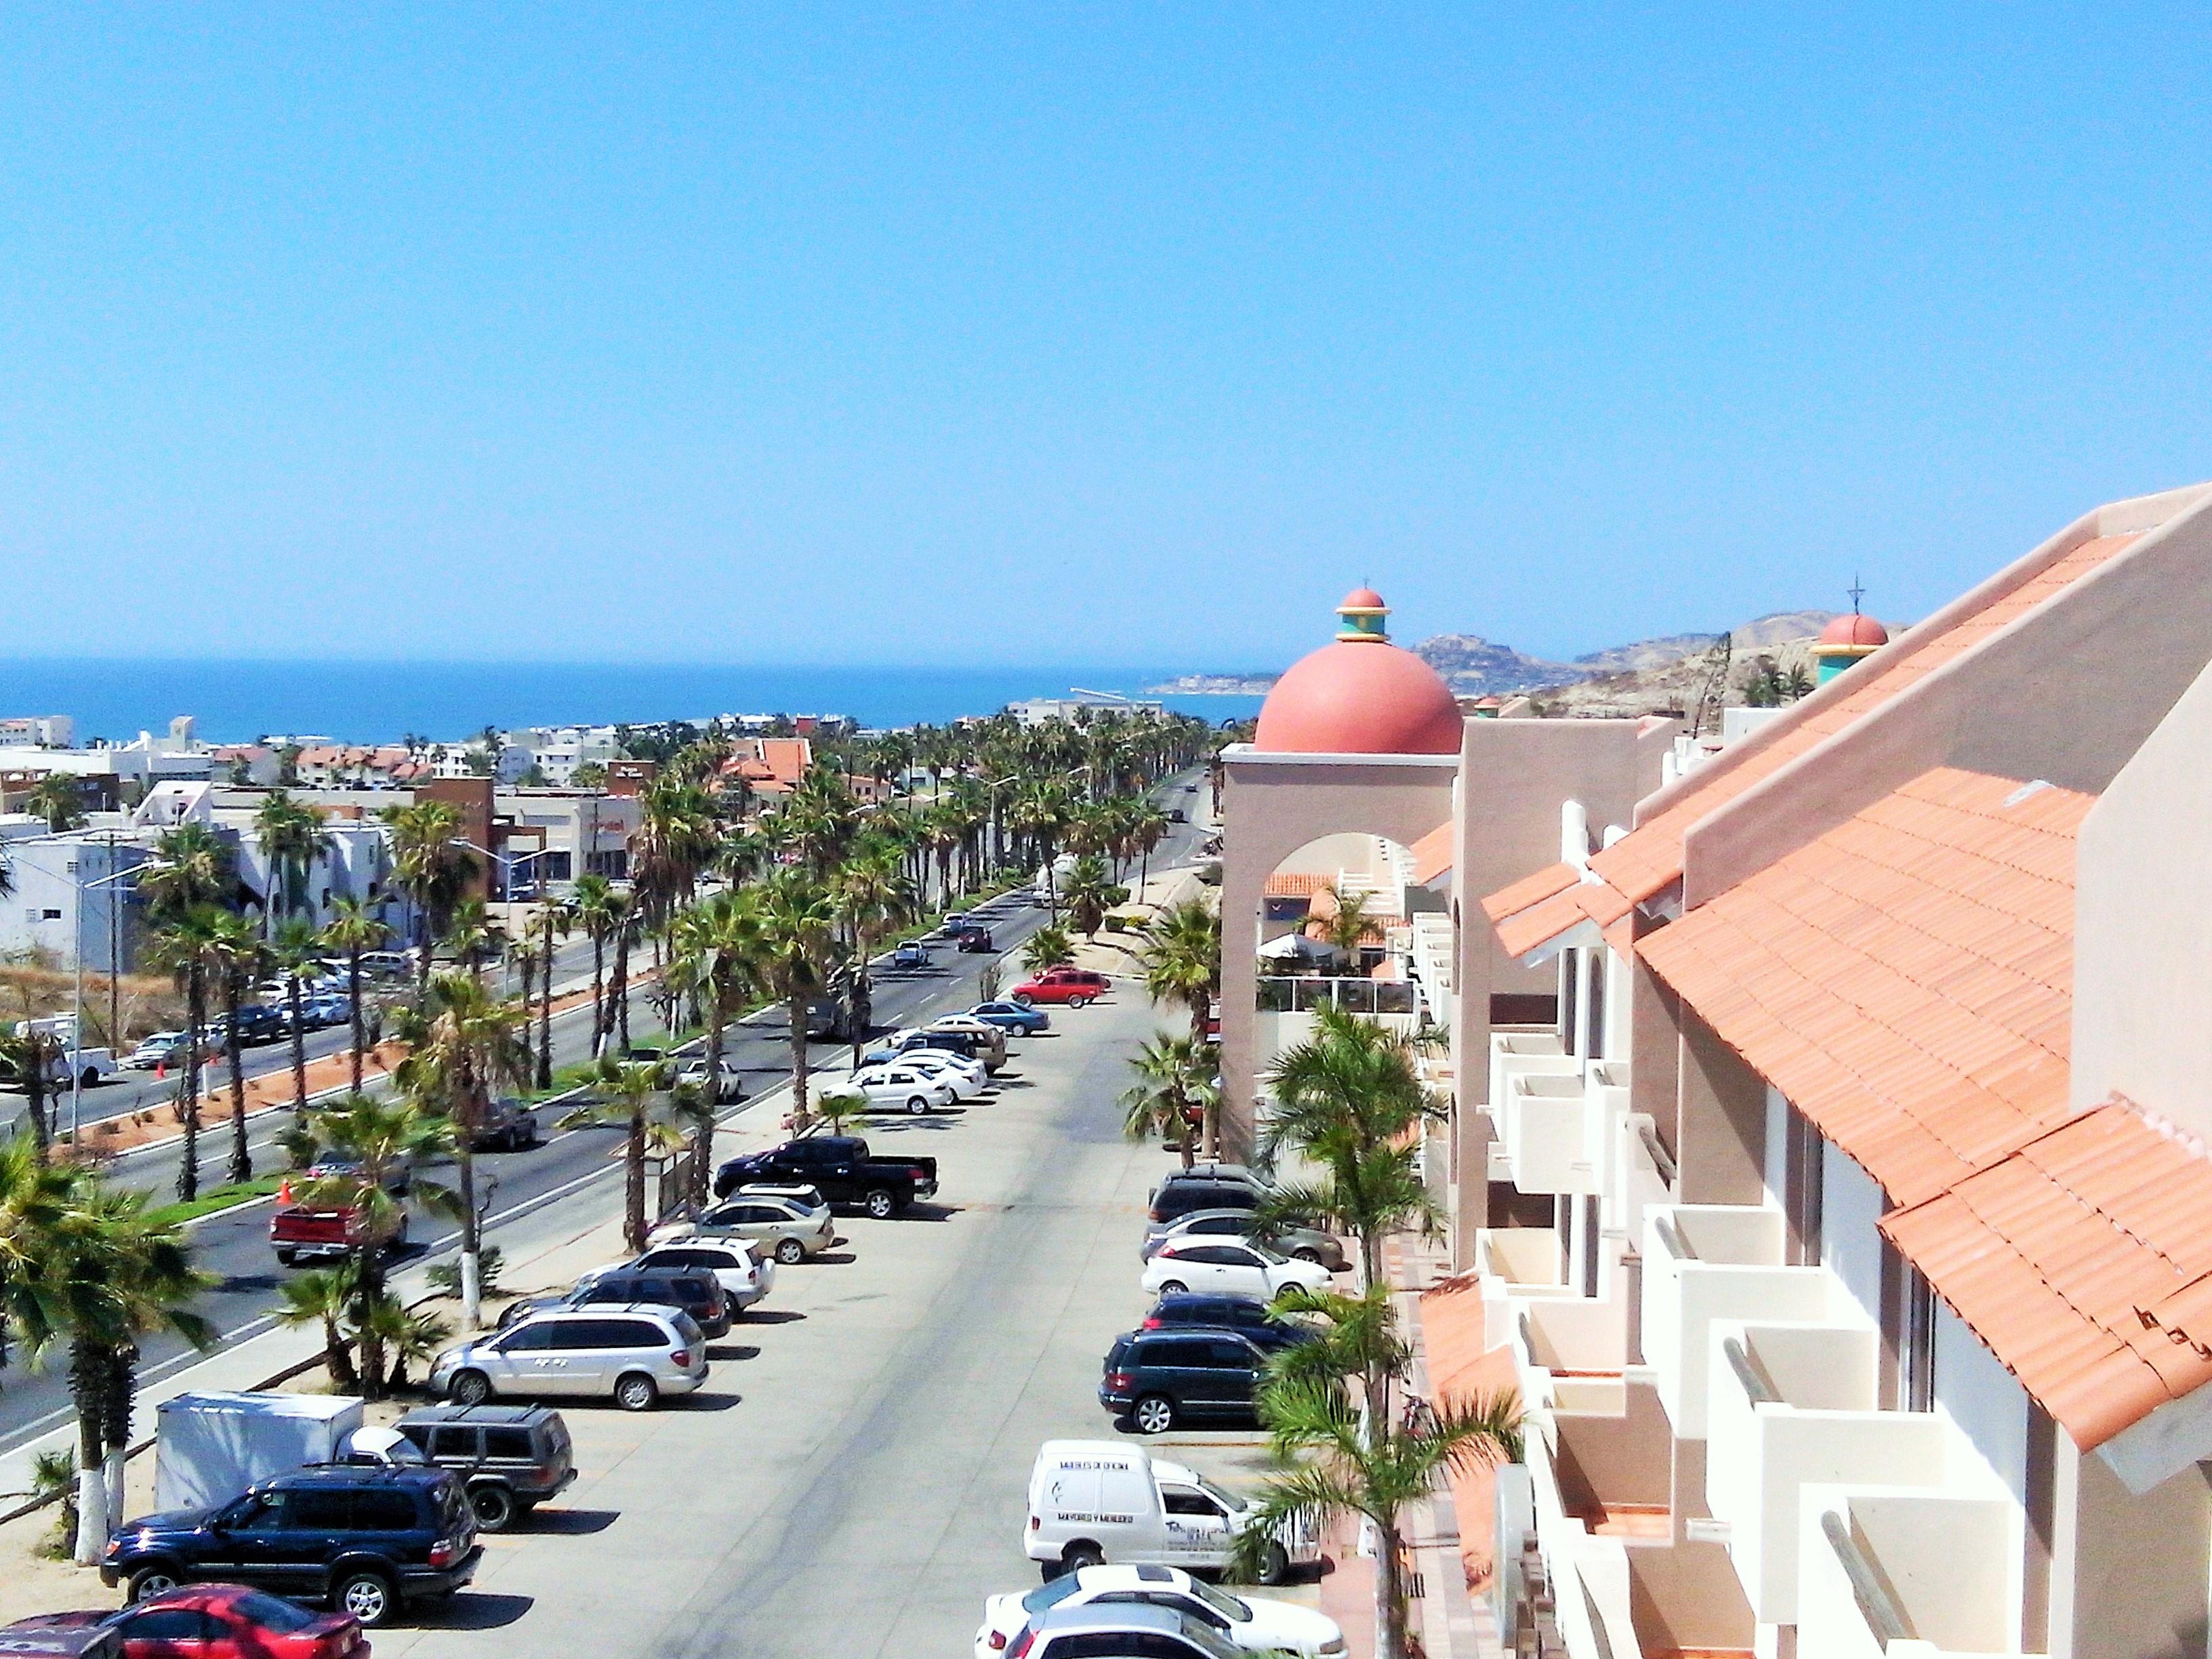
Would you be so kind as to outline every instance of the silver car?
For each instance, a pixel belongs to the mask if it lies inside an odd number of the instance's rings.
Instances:
[[[1200,1234],[1243,1239],[1259,1238],[1285,1256],[1321,1265],[1334,1273],[1345,1271],[1349,1261],[1341,1243],[1330,1233],[1310,1227],[1285,1225],[1266,1231],[1256,1224],[1251,1210],[1215,1208],[1194,1211],[1168,1222],[1148,1222],[1140,1245],[1140,1261],[1150,1261],[1165,1242]]]
[[[788,1266],[825,1251],[835,1242],[834,1218],[827,1203],[810,1206],[797,1199],[757,1193],[741,1192],[711,1206],[696,1218],[665,1222],[648,1235],[648,1246],[654,1249],[693,1239],[742,1241],[773,1255],[777,1261]]]
[[[663,1395],[686,1395],[703,1386],[708,1374],[705,1339],[696,1322],[680,1310],[641,1304],[606,1305],[535,1313],[501,1332],[473,1339],[439,1355],[429,1377],[431,1389],[460,1405],[480,1405],[499,1396],[611,1399],[628,1411],[649,1410]]]
[[[735,1237],[693,1236],[653,1245],[624,1265],[586,1276],[579,1284],[589,1282],[601,1273],[678,1269],[704,1271],[713,1273],[734,1309],[741,1310],[755,1305],[767,1296],[774,1285],[775,1263],[763,1259],[751,1241]]]

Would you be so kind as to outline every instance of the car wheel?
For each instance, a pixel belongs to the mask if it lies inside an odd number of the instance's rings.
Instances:
[[[906,1103],[907,1109],[910,1115],[924,1115],[929,1107],[927,1102],[924,1097],[918,1096],[908,1098]]]
[[[1277,1586],[1287,1582],[1290,1576],[1290,1565],[1286,1552],[1280,1544],[1272,1542],[1265,1547],[1258,1564],[1257,1582],[1265,1586]]]
[[[470,1498],[479,1528],[484,1532],[495,1533],[505,1530],[514,1523],[518,1513],[518,1505],[511,1490],[501,1485],[488,1483],[471,1489]]]
[[[128,1581],[127,1599],[132,1604],[180,1587],[181,1581],[175,1570],[165,1565],[155,1565],[141,1568],[131,1573]]]
[[[491,1400],[493,1391],[489,1377],[482,1371],[465,1369],[454,1376],[448,1389],[449,1398],[456,1404],[471,1407],[484,1405]]]
[[[657,1403],[658,1389],[653,1379],[642,1374],[630,1373],[618,1380],[614,1394],[615,1402],[626,1410],[638,1413],[650,1409]]]
[[[1320,1253],[1310,1247],[1305,1247],[1292,1252],[1294,1259],[1311,1265],[1321,1266],[1324,1265]]]
[[[802,1242],[799,1238],[787,1237],[778,1241],[774,1252],[777,1262],[787,1266],[797,1264],[803,1260],[805,1252]]]
[[[1160,1293],[1165,1295],[1187,1293],[1188,1288],[1182,1281],[1170,1279],[1164,1283],[1160,1288]]]
[[[100,1080],[100,1073],[95,1070],[88,1067],[81,1075],[81,1085],[85,1088],[94,1088]]]
[[[1031,1007],[1034,1004],[1034,999],[1027,994],[1015,994],[1012,1000],[1019,1006],[1024,1008]]]
[[[872,1218],[880,1219],[890,1218],[896,1213],[897,1206],[896,1195],[888,1189],[878,1188],[866,1193],[864,1200],[865,1212]]]
[[[1158,1435],[1174,1427],[1176,1415],[1174,1403],[1164,1396],[1148,1395],[1139,1398],[1134,1404],[1131,1414],[1133,1421],[1139,1434]]]
[[[295,1266],[297,1261],[296,1252],[287,1249],[279,1249],[276,1252],[276,1259],[281,1267],[290,1267]]]
[[[1061,1574],[1072,1573],[1085,1568],[1106,1565],[1103,1551],[1097,1545],[1086,1541],[1079,1541],[1066,1547],[1059,1565]]]
[[[352,1616],[365,1630],[380,1627],[388,1622],[398,1605],[398,1597],[390,1581],[380,1572],[371,1570],[356,1570],[340,1575],[333,1587],[330,1601],[334,1607]]]
[[[1089,995],[1072,995],[1068,1000],[1068,1006],[1073,1009],[1080,1009],[1087,1006],[1092,1000]]]

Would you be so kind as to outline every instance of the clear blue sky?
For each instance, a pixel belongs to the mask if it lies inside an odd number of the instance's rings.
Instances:
[[[1837,605],[1857,571],[1876,615],[1915,617],[2099,501],[2212,477],[2206,13],[2193,8],[1505,8],[1133,6],[309,8],[12,8],[0,21],[0,570],[9,652],[1276,665],[1320,639],[1352,580],[1384,588],[1400,637],[1462,630],[1559,653],[1805,605]]]

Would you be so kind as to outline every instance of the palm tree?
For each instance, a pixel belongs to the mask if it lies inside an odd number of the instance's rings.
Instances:
[[[611,939],[612,959],[607,990],[607,1029],[600,1033],[600,1047],[603,1050],[608,1036],[613,1036],[620,1051],[626,1055],[630,1047],[629,962],[644,914],[635,896],[617,892],[612,896],[613,923]]]
[[[1340,887],[1331,887],[1331,896],[1334,902],[1333,913],[1322,921],[1321,939],[1356,968],[1361,949],[1376,925],[1369,912],[1370,896],[1364,892],[1346,892]]]
[[[1034,976],[1068,962],[1073,955],[1073,940],[1066,930],[1056,925],[1048,925],[1038,929],[1024,945],[1022,959],[1024,969]]]
[[[0,1368],[8,1362],[10,1340],[21,1340],[35,1350],[50,1340],[63,1318],[47,1270],[63,1233],[71,1223],[70,1202],[76,1171],[48,1164],[45,1150],[28,1132],[20,1131],[0,1140]]]
[[[1086,854],[1079,857],[1068,875],[1062,896],[1067,905],[1071,923],[1093,941],[1111,902],[1115,890],[1103,860],[1095,854]]]
[[[501,957],[509,941],[502,924],[491,915],[483,899],[473,896],[461,900],[455,905],[441,942],[449,954],[472,976],[478,976],[484,964]]]
[[[702,1093],[707,1118],[690,1159],[687,1185],[692,1202],[706,1201],[713,1125],[719,1103],[726,1027],[741,1004],[751,980],[753,938],[747,908],[735,895],[723,891],[678,915],[672,926],[672,954],[667,970],[670,987],[695,999],[705,1027],[706,1080]]]
[[[179,1201],[190,1203],[198,1198],[197,1146],[199,1125],[200,1073],[205,1049],[207,974],[226,913],[208,903],[198,902],[167,917],[152,936],[148,954],[151,964],[169,972],[185,991],[186,1004],[185,1042],[178,1088],[178,1110],[183,1133],[176,1192]]]
[[[359,1393],[361,1383],[346,1327],[356,1308],[357,1275],[354,1262],[349,1258],[337,1267],[307,1271],[286,1278],[279,1287],[283,1304],[275,1314],[279,1323],[292,1327],[320,1325],[325,1341],[324,1366],[334,1391],[346,1395]]]
[[[83,825],[88,820],[83,806],[82,781],[74,774],[52,770],[41,776],[27,795],[21,809],[27,814],[45,820],[49,833],[58,835]]]
[[[472,1149],[494,1087],[502,1083],[521,1085],[531,1073],[531,1056],[523,1033],[528,1013],[517,1004],[493,997],[477,981],[464,974],[441,973],[428,981],[419,1005],[404,1012],[396,1034],[410,1050],[395,1069],[394,1080],[404,1093],[422,1105],[443,1111],[452,1125],[461,1216],[461,1282],[465,1328],[477,1329],[480,1314],[481,1220],[476,1194]]]
[[[825,987],[835,945],[836,909],[831,897],[803,870],[784,870],[745,890],[742,896],[753,976],[764,991],[784,1003],[789,1024],[794,1129],[803,1130],[808,1123],[807,1067],[808,1020],[811,1005]]]
[[[915,915],[918,896],[902,867],[899,849],[893,844],[880,842],[865,844],[836,873],[831,889],[841,929],[851,947],[842,980],[849,1000],[847,1020],[856,1070],[866,1034],[867,963],[878,942]]]
[[[573,919],[592,945],[592,988],[593,1012],[591,1048],[595,1054],[599,1050],[602,1033],[606,1024],[605,994],[605,955],[606,942],[612,934],[620,913],[620,901],[607,877],[587,873],[575,882],[570,905]]]
[[[550,1089],[552,1082],[550,1027],[553,981],[559,944],[571,931],[574,909],[568,902],[555,900],[544,903],[526,933],[526,950],[534,945],[541,956],[536,1069],[536,1086],[541,1090]]]
[[[328,948],[343,953],[347,960],[351,1036],[349,1054],[351,1091],[357,1095],[362,1088],[363,1054],[367,1045],[361,970],[362,955],[381,944],[390,931],[381,919],[372,913],[363,900],[349,896],[333,902],[331,920],[323,931],[322,939]]]
[[[236,912],[221,911],[211,915],[207,948],[210,969],[222,994],[225,1020],[225,1044],[230,1074],[232,1145],[228,1179],[234,1184],[252,1180],[252,1161],[248,1141],[243,1063],[243,1037],[239,1014],[246,990],[258,975],[266,958],[265,948],[252,922]]]
[[[56,1060],[56,1041],[39,1030],[0,1028],[0,1062],[7,1066],[23,1089],[26,1103],[25,1121],[40,1156],[45,1158],[52,1143],[52,1127],[47,1109],[47,1099]]]
[[[624,1161],[625,1179],[624,1247],[634,1255],[643,1250],[648,1228],[646,1210],[646,1168],[649,1122],[657,1106],[665,1105],[673,1073],[665,1061],[629,1062],[605,1055],[598,1060],[587,1079],[593,1098],[562,1119],[561,1128],[572,1129],[614,1124],[625,1129]]]
[[[290,915],[277,926],[269,947],[269,960],[285,981],[295,1112],[305,1112],[307,1103],[306,1048],[301,997],[303,980],[319,970],[325,937],[306,915]]]
[[[313,1209],[346,1212],[350,1217],[352,1322],[361,1342],[360,1381],[370,1400],[381,1399],[386,1375],[377,1313],[386,1300],[385,1267],[387,1251],[404,1224],[404,1202],[392,1190],[404,1177],[411,1200],[434,1210],[458,1215],[459,1204],[453,1191],[421,1176],[421,1167],[456,1151],[458,1137],[453,1120],[414,1097],[378,1102],[357,1096],[307,1119],[316,1159],[331,1172],[295,1185],[295,1198]]]
[[[1233,1542],[1232,1571],[1241,1577],[1267,1577],[1280,1565],[1279,1531],[1299,1524],[1316,1530],[1348,1515],[1365,1518],[1378,1534],[1378,1659],[1406,1659],[1410,1651],[1403,1561],[1405,1510],[1429,1502],[1440,1475],[1470,1465],[1517,1461],[1521,1449],[1519,1405],[1512,1394],[1437,1402],[1417,1419],[1402,1421],[1390,1404],[1389,1389],[1408,1373],[1412,1351],[1398,1334],[1386,1287],[1376,1285],[1363,1297],[1288,1290],[1273,1304],[1278,1315],[1320,1315],[1328,1322],[1314,1340],[1297,1345],[1272,1361],[1255,1401],[1272,1451],[1285,1470],[1265,1483],[1248,1522]],[[1351,1377],[1382,1379],[1381,1396],[1354,1404],[1341,1384]]]
[[[266,796],[254,815],[253,833],[269,868],[269,890],[264,906],[265,921],[289,915],[307,907],[307,885],[316,859],[333,844],[323,827],[324,817],[319,808],[294,800],[284,790],[276,789]]]
[[[1158,913],[1145,929],[1140,960],[1146,992],[1155,1003],[1180,1005],[1189,1016],[1193,1040],[1204,1042],[1209,1036],[1213,1005],[1221,988],[1221,924],[1218,914],[1201,900],[1190,898]],[[1219,1110],[1218,1095],[1208,1109],[1205,1131],[1205,1151],[1208,1158],[1219,1155]]]
[[[393,880],[412,901],[417,943],[422,951],[417,978],[417,999],[428,996],[432,941],[446,933],[453,909],[463,896],[477,868],[475,858],[456,842],[462,824],[459,810],[450,802],[428,799],[386,811],[392,842]]]
[[[1218,1057],[1212,1044],[1190,1037],[1162,1032],[1142,1044],[1129,1063],[1137,1080],[1121,1094],[1121,1102],[1126,1111],[1125,1133],[1133,1140],[1158,1133],[1179,1154],[1183,1169],[1192,1168],[1194,1119],[1200,1123],[1218,1092]]]
[[[187,822],[162,834],[156,844],[155,858],[146,866],[137,884],[149,906],[151,919],[159,924],[197,906],[226,904],[235,896],[234,859],[230,847],[206,824]]]
[[[1133,843],[1141,856],[1139,890],[1143,891],[1149,885],[1149,857],[1166,836],[1170,823],[1156,801],[1147,799],[1133,820],[1132,830]]]

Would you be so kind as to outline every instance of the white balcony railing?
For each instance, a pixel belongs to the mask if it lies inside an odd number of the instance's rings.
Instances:
[[[1507,1098],[1512,1078],[1526,1073],[1579,1077],[1583,1062],[1565,1052],[1555,1031],[1545,1030],[1494,1031],[1490,1039],[1488,1109],[1494,1124],[1498,1124],[1502,1103]]]
[[[1800,1500],[1797,1631],[1799,1659],[1939,1659],[1939,1656],[1983,1656],[2016,1652],[2012,1561],[2019,1548],[2008,1504],[2002,1498],[1870,1487],[1814,1485],[1803,1489]]]
[[[1599,1189],[1598,1160],[1593,1157],[1592,1113],[1587,1084],[1575,1073],[1522,1069],[1509,1073],[1507,1091],[1494,1113],[1514,1187],[1523,1194],[1589,1194]]]

